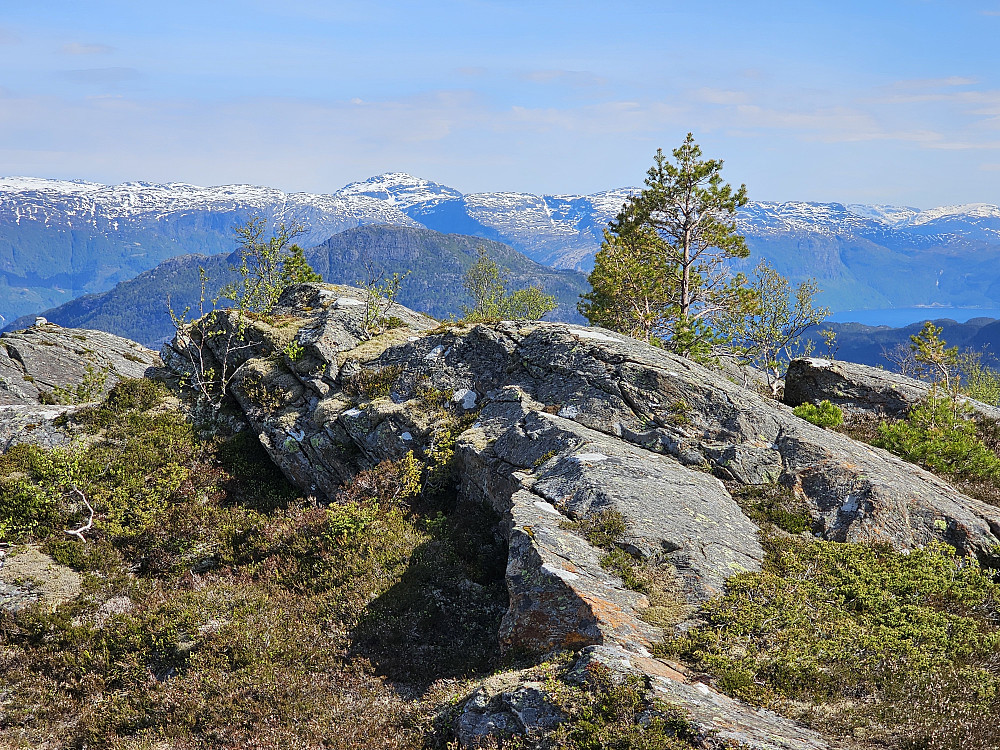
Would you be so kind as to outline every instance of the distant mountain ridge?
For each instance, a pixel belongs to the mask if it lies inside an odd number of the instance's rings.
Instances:
[[[542,267],[506,245],[481,238],[451,234],[447,235],[423,228],[376,225],[366,225],[335,234],[322,243],[304,251],[311,265],[329,282],[355,286],[365,280],[364,260],[370,259],[384,274],[407,273],[399,289],[398,302],[441,319],[460,314],[462,306],[472,302],[463,288],[463,277],[482,249],[506,271],[512,289],[536,284],[555,297],[558,306],[546,319],[583,323],[575,302],[587,286],[583,273]],[[166,304],[179,314],[189,307],[189,318],[198,316],[201,267],[208,277],[206,312],[211,309],[211,299],[225,283],[235,279],[234,267],[240,259],[236,252],[210,255],[196,254],[171,258],[105,292],[85,295],[43,312],[46,319],[61,326],[103,330],[157,348],[176,333]],[[7,330],[23,329],[33,323],[33,316],[24,316],[8,323]]]
[[[308,228],[299,244],[312,247],[347,229],[370,225],[391,225],[475,236],[504,243],[547,266],[588,270],[601,241],[603,229],[635,188],[619,188],[588,195],[536,195],[522,192],[464,193],[444,185],[395,171],[350,184],[330,194],[286,193],[272,188],[243,185],[200,187],[182,183],[159,185],[137,181],[111,186],[88,182],[14,177],[0,178],[0,314],[9,319],[58,305],[83,294],[101,292],[154,267],[168,258],[191,253],[230,253],[236,246],[230,229],[256,213],[274,222],[300,223]],[[764,201],[751,203],[739,213],[738,225],[753,252],[747,267],[764,257],[794,281],[815,276],[824,290],[821,301],[837,310],[938,304],[979,307],[1000,305],[1000,208],[987,203],[929,209],[854,204]]]

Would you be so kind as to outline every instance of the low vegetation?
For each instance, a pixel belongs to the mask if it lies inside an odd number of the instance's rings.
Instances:
[[[760,525],[771,524],[790,534],[800,534],[811,530],[813,525],[812,514],[805,501],[798,497],[792,489],[780,484],[742,486],[733,489],[733,495],[747,516]]]
[[[852,437],[886,449],[944,478],[966,494],[1000,506],[1000,425],[975,411],[967,399],[972,397],[989,402],[1000,378],[996,372],[984,366],[980,357],[962,355],[955,346],[949,348],[940,337],[941,329],[929,322],[912,339],[906,371],[910,374],[929,381],[930,389],[926,397],[912,407],[904,419],[881,419],[863,416],[852,418],[842,429]]]
[[[645,684],[638,676],[618,677],[606,667],[595,663],[588,667],[582,689],[573,690],[557,685],[551,689],[568,720],[556,732],[551,741],[555,750],[591,750],[607,748],[617,750],[684,750],[699,746],[700,733],[690,724],[683,710],[661,700],[648,698]]]
[[[476,677],[500,665],[496,634],[507,601],[504,584],[505,544],[487,510],[457,505],[451,487],[427,490],[424,464],[411,455],[359,475],[328,508],[302,497],[284,481],[253,436],[203,437],[196,432],[159,385],[143,380],[120,382],[103,402],[72,417],[86,437],[76,448],[52,451],[23,445],[0,457],[0,534],[6,542],[35,544],[83,574],[83,596],[54,610],[40,604],[0,618],[0,743],[8,747],[415,748],[444,746],[452,735],[437,723],[438,713]],[[83,496],[96,511],[84,543],[63,533],[86,519]]]
[[[895,748],[998,748],[994,717],[1000,709],[1000,585],[971,559],[957,558],[949,546],[935,545],[903,554],[888,547],[803,540],[774,532],[765,535],[766,560],[761,573],[741,573],[730,579],[727,593],[703,607],[704,625],[664,644],[660,653],[686,659],[714,676],[719,688],[748,702],[780,711],[827,732],[857,741],[859,745]]]
[[[808,421],[817,426],[825,428],[836,427],[842,424],[844,420],[843,411],[828,400],[822,400],[819,404],[805,403],[792,410],[795,415]]]

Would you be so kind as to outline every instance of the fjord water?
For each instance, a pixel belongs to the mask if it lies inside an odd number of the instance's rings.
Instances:
[[[975,318],[987,318],[1000,319],[1000,308],[960,308],[938,307],[913,307],[911,308],[899,308],[841,311],[832,313],[827,320],[831,322],[844,323],[853,322],[871,326],[903,327],[927,320],[951,319],[961,324]]]

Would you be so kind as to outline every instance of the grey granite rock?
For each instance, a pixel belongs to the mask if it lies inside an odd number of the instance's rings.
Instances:
[[[573,670],[581,673],[591,664],[601,664],[620,676],[635,675],[647,681],[650,695],[682,709],[688,714],[689,720],[700,730],[702,737],[699,743],[701,747],[721,750],[734,747],[758,750],[823,750],[830,746],[822,736],[772,712],[751,707],[718,692],[704,682],[693,681],[664,662],[630,653],[617,646],[608,645],[590,647],[583,651]]]
[[[19,405],[0,406],[0,453],[4,453],[13,446],[24,443],[38,445],[44,448],[53,448],[68,445],[72,439],[72,426],[59,418],[72,413],[77,407],[69,406]]]
[[[818,403],[823,400],[828,400],[848,413],[868,412],[893,417],[904,417],[911,407],[927,396],[931,387],[928,383],[891,372],[861,364],[818,358],[800,358],[790,362],[785,381],[784,402],[793,407],[805,403]],[[976,413],[993,420],[1000,420],[1000,409],[972,399],[964,399]]]
[[[98,401],[121,379],[142,377],[151,368],[159,366],[160,362],[155,353],[132,341],[100,331],[63,328],[50,322],[24,330],[0,335],[0,405],[36,404],[61,390],[77,401],[77,389],[88,377],[93,385],[83,398]]]
[[[477,747],[487,738],[501,736],[537,736],[555,728],[565,720],[563,713],[550,701],[542,683],[527,682],[491,696],[485,689],[480,688],[466,701],[457,722],[456,735],[463,747]]]
[[[503,517],[509,543],[506,575],[510,604],[498,635],[507,648],[545,653],[555,649],[590,649],[588,658],[626,659],[660,694],[683,705],[713,734],[765,750],[825,747],[821,739],[770,713],[753,710],[699,685],[649,655],[662,632],[642,618],[649,602],[600,565],[602,553],[572,529],[574,521],[614,508],[628,520],[627,534],[618,544],[632,555],[673,569],[685,601],[691,606],[721,591],[732,572],[759,569],[763,553],[754,527],[717,478],[751,485],[779,480],[794,490],[812,511],[816,531],[830,540],[889,543],[904,550],[941,539],[964,553],[992,560],[1000,533],[1000,509],[968,498],[932,475],[891,455],[795,418],[792,410],[695,363],[609,331],[554,323],[435,324],[400,307],[401,327],[365,341],[358,323],[360,293],[324,285],[301,285],[284,298],[275,322],[254,328],[261,344],[251,358],[236,357],[232,393],[271,456],[293,482],[320,497],[335,498],[340,483],[355,473],[411,451],[427,457],[444,440],[455,438],[455,466],[460,502],[490,504]],[[512,703],[470,702],[463,716],[469,737],[525,725]],[[475,421],[456,437],[451,431],[462,420]],[[302,350],[301,357],[288,357],[289,341]]]

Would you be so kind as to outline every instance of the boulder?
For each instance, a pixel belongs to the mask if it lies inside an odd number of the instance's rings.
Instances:
[[[103,397],[120,379],[143,377],[148,370],[161,364],[155,353],[132,341],[100,331],[64,328],[39,318],[41,322],[26,330],[0,334],[0,406],[69,402],[96,401]]]
[[[785,379],[784,402],[794,407],[804,403],[818,404],[821,400],[827,400],[838,406],[847,414],[868,413],[897,418],[905,417],[910,408],[926,397],[930,390],[930,384],[892,372],[861,364],[818,358],[799,358],[790,363]],[[975,413],[992,420],[1000,420],[1000,409],[972,399],[963,398]]]

